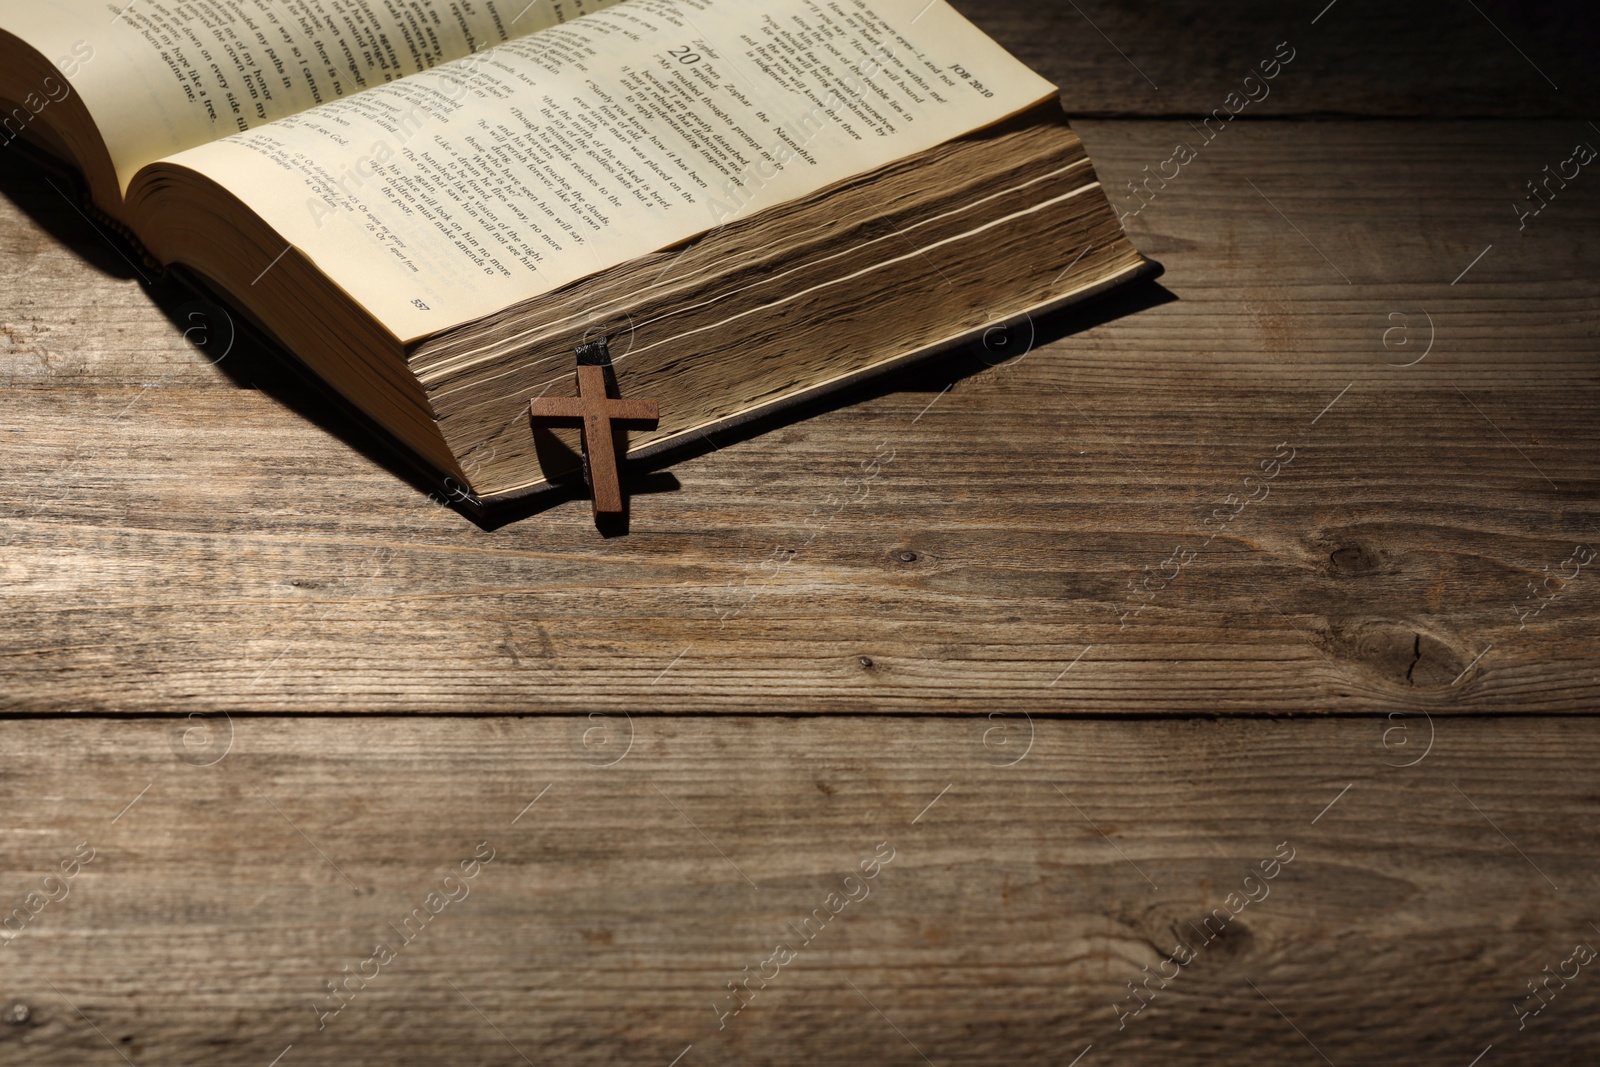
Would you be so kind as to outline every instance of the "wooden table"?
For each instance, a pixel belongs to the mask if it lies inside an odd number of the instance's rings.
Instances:
[[[676,466],[679,490],[635,498],[631,536],[599,539],[581,500],[487,531],[436,505],[261,351],[191,332],[184,297],[142,279],[57,189],[13,160],[0,169],[3,634],[0,1063],[34,1064],[1037,1063],[1580,1063],[1600,1052],[1600,979],[1573,948],[1600,944],[1596,854],[1600,605],[1596,335],[1600,178],[1585,170],[1519,226],[1525,186],[1600,136],[1582,110],[1595,99],[1592,16],[1498,2],[1114,5],[1000,0],[964,10],[1058,83],[1115,203],[1139,207],[1131,191],[1285,40],[1294,60],[1126,224],[1166,277],[1065,321],[1014,324],[1011,362],[972,352],[803,421]]]

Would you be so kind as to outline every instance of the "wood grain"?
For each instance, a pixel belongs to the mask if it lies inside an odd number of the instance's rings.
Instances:
[[[989,349],[672,468],[679,486],[635,496],[632,535],[601,541],[580,499],[488,531],[435,504],[262,351],[190,329],[188,296],[140,286],[130,265],[46,183],[0,161],[0,611],[0,919],[14,914],[81,841],[98,850],[65,899],[0,929],[0,1063],[206,1065],[1016,1063],[1537,1064],[1595,1059],[1597,989],[1587,968],[1519,1029],[1530,986],[1595,938],[1596,571],[1554,578],[1596,536],[1596,200],[1586,174],[1519,231],[1522,187],[1594,133],[1575,119],[1594,92],[1592,12],[1501,3],[1127,6],[957,2],[988,31],[1058,82],[1098,171],[1120,204],[1278,40],[1300,49],[1274,87],[1127,222],[1137,246],[1167,264],[1166,286],[1054,325],[1018,323]],[[322,1032],[313,1006],[484,840],[497,850],[465,901],[451,905]],[[897,858],[723,1030],[730,991],[883,840]],[[1123,1030],[1130,992],[1285,840],[1296,859]],[[1215,538],[1206,523],[1283,442],[1296,456]],[[1517,122],[1327,121],[1336,115],[1506,115]],[[1138,614],[1130,589],[1195,553]]]
[[[1598,937],[1589,925],[1600,880],[1591,846],[1599,740],[1589,721],[1445,720],[1222,722],[685,718],[85,720],[4,722],[2,899],[9,912],[84,841],[95,859],[6,944],[0,998],[28,1005],[26,1025],[0,1025],[0,1057],[36,1066],[119,1062],[108,1041],[137,1064],[266,1065],[292,1044],[281,1065],[485,1063],[592,1063],[672,1063],[763,1063],[1029,1063],[1117,1063],[1208,1062],[1319,1063],[1308,1039],[1334,1063],[1468,1063],[1492,1042],[1496,1064],[1594,1056],[1600,987],[1586,970],[1520,1031],[1512,1004],[1530,1000],[1525,983]],[[494,859],[406,945],[392,930],[483,841]],[[792,930],[883,842],[894,858],[804,945]],[[1121,1031],[1115,1010],[1182,937],[1198,956]],[[318,1031],[327,982],[359,969],[378,939],[395,942],[396,958]],[[779,941],[796,942],[798,956],[719,1029],[730,982],[757,971]],[[1200,924],[1286,843],[1294,856],[1221,931]]]

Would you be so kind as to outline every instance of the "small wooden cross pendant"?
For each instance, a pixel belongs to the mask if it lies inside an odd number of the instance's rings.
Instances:
[[[580,426],[583,453],[596,517],[622,515],[623,505],[619,476],[616,423],[654,427],[659,419],[657,402],[652,400],[627,400],[612,398],[609,393],[606,371],[612,364],[606,339],[597,342],[580,345],[577,349],[577,373],[578,397],[537,397],[530,402],[531,419],[576,423]]]

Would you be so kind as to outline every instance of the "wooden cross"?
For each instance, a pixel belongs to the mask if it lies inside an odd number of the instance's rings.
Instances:
[[[586,471],[591,488],[595,518],[622,515],[623,505],[619,476],[616,423],[635,424],[654,427],[659,420],[658,403],[652,400],[624,400],[610,397],[606,371],[612,364],[607,343],[603,337],[599,342],[581,344],[577,349],[577,375],[578,395],[574,397],[538,397],[530,402],[531,419],[579,423]]]

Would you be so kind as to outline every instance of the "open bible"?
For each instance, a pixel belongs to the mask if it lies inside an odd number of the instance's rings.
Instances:
[[[474,503],[493,504],[570,480],[578,469],[576,430],[542,448],[527,418],[531,398],[573,394],[575,347],[604,337],[623,393],[659,399],[660,424],[631,438],[629,455],[651,456],[954,344],[1000,321],[1052,309],[1157,269],[1129,244],[1050,85],[939,0],[0,0],[0,142],[21,138],[80,172],[90,200],[154,261],[198,275],[436,473],[464,485]]]

